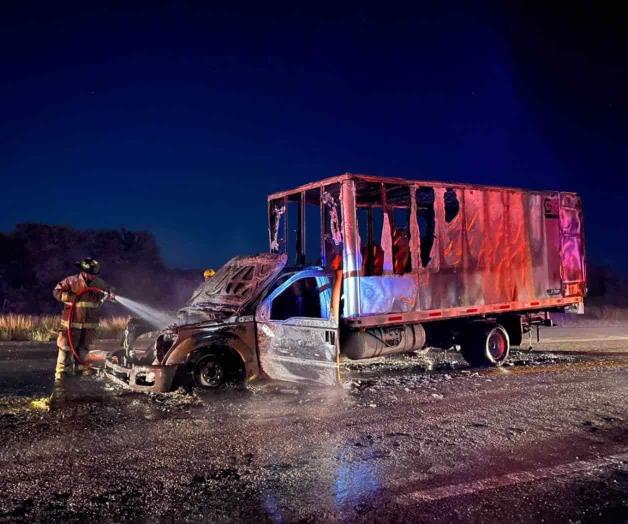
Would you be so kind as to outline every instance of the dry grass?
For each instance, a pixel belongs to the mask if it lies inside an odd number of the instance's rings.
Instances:
[[[55,340],[61,327],[59,315],[34,315],[6,314],[0,316],[0,340],[9,341],[29,341],[46,342]],[[97,338],[117,338],[121,336],[129,317],[120,316],[101,319],[97,331]]]
[[[99,320],[99,326],[97,330],[97,338],[102,338],[100,339],[109,338],[108,339],[121,337],[129,319],[129,317],[123,316],[117,316],[113,317],[103,318]]]

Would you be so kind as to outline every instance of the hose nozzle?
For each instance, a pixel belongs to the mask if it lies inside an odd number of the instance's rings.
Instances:
[[[101,303],[103,303],[106,301],[116,302],[115,301],[116,298],[113,292],[109,291],[103,291],[103,298],[101,299]]]

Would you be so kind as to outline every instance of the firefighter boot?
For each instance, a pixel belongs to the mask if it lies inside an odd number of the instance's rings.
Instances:
[[[55,373],[55,382],[60,382],[67,373],[71,360],[69,349],[58,347],[58,353],[56,362]]]

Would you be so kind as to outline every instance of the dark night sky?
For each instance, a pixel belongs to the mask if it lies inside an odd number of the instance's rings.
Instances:
[[[386,2],[376,9],[312,4],[310,8],[282,7],[201,7],[202,2],[154,2],[151,8],[128,1],[117,7],[95,8],[91,1],[74,6],[55,2],[2,4],[0,11],[0,170],[3,179],[0,230],[10,230],[18,222],[32,221],[73,225],[80,228],[145,228],[155,232],[167,263],[182,267],[217,265],[233,254],[266,251],[265,194],[346,171],[385,175],[578,191],[584,198],[589,258],[597,263],[628,264],[625,194],[628,190],[628,46],[623,37],[628,21],[609,9],[602,13],[600,3],[569,3],[551,10],[516,7],[505,1],[479,7],[397,8]]]

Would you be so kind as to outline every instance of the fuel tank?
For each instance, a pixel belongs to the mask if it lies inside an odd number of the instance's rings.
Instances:
[[[424,327],[420,324],[412,324],[414,325],[395,326],[376,328],[370,328],[363,331],[350,331],[346,333],[341,345],[341,354],[351,359],[355,360],[376,357],[386,355],[415,351],[424,348],[426,341],[426,335]]]

